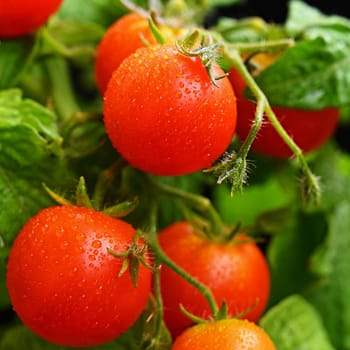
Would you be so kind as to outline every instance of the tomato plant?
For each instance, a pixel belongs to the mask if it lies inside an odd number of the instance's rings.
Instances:
[[[276,106],[272,106],[272,109],[285,130],[300,148],[305,153],[315,150],[321,147],[325,142],[329,140],[334,133],[339,122],[339,108],[326,108],[318,110],[313,110]],[[259,132],[252,145],[252,150],[257,153],[264,155],[283,159],[287,159],[293,156],[293,151],[291,150],[265,116],[263,124]],[[256,103],[248,99],[244,93],[246,85],[238,72],[234,68],[230,72],[229,78],[237,95],[237,113],[239,117],[237,121],[237,134],[243,141],[247,137],[252,125],[256,108]]]
[[[6,2],[2,1],[0,4],[0,38],[8,38],[20,36],[28,34],[39,28],[41,26],[57,11],[63,0],[40,0],[30,1],[14,0],[16,1]]]
[[[236,111],[235,96],[227,78],[219,79],[216,87],[210,79],[206,70],[199,57],[188,57],[178,52],[173,45],[158,45],[151,47],[138,49],[135,53],[125,59],[112,76],[104,96],[104,121],[108,135],[113,145],[131,165],[146,172],[159,175],[183,175],[207,168],[224,152],[231,142],[236,127]],[[217,64],[212,69],[217,77],[222,76],[223,72]]]
[[[26,223],[14,243],[9,258],[7,272],[7,286],[14,309],[23,322],[34,332],[54,343],[72,346],[90,346],[106,342],[113,339],[128,329],[142,312],[148,299],[150,291],[151,271],[144,266],[140,266],[136,287],[127,273],[117,277],[123,261],[108,254],[107,248],[120,253],[126,251],[132,243],[136,231],[131,225],[121,220],[114,219],[91,209],[74,206],[55,206],[44,209]]]
[[[82,0],[20,2],[16,0],[0,2],[0,41],[0,349],[61,349],[81,345],[93,350],[165,350],[199,346],[212,349],[226,339],[247,344],[257,329],[269,335],[277,349],[349,350],[350,316],[350,268],[348,262],[350,243],[350,158],[346,140],[340,144],[338,131],[347,132],[350,112],[350,19],[327,14],[303,1],[290,0],[284,22],[268,21],[258,16],[236,16],[246,9],[236,1],[184,1]],[[230,328],[248,327],[242,337],[223,336]],[[264,1],[263,5],[272,16],[274,8]],[[20,14],[19,22],[8,22]]]
[[[246,320],[232,319],[223,320],[201,324],[191,327],[182,333],[175,341],[172,347],[172,350],[197,350],[205,348],[216,350],[224,349],[241,350],[245,349],[250,350],[275,350],[276,348],[267,333],[261,328],[255,324]]]
[[[238,235],[231,243],[217,243],[201,237],[189,223],[184,221],[170,225],[159,233],[159,241],[164,251],[173,261],[184,269],[191,275],[210,288],[219,306],[224,300],[227,304],[228,312],[232,317],[242,313],[244,318],[253,321],[257,321],[265,309],[269,297],[270,285],[270,275],[267,261],[259,248],[244,235]],[[187,311],[204,318],[210,318],[210,311],[209,306],[203,296],[192,286],[168,267],[163,267],[160,274],[161,287],[164,304],[164,319],[171,333],[176,336],[193,322],[180,310],[181,304]]]

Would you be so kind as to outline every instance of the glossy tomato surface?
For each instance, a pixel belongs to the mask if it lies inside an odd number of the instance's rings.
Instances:
[[[53,15],[58,9],[62,2],[62,0],[13,0],[9,1],[0,1],[0,38],[7,38],[16,37],[28,34],[39,28],[40,26],[44,25],[51,15]]]
[[[226,77],[217,81],[218,87],[212,83],[204,66],[199,57],[189,57],[179,53],[173,45],[156,45],[146,48],[141,48],[124,60],[112,76],[104,96],[104,120],[108,136],[118,152],[134,167],[152,174],[168,176],[183,175],[210,167],[215,160],[219,158],[230,144],[236,125],[236,98],[230,83]],[[223,72],[219,66],[213,66],[215,76],[222,76]]]
[[[159,241],[165,253],[176,263],[191,275],[210,288],[219,306],[225,299],[231,317],[246,311],[244,318],[253,321],[258,320],[265,308],[268,300],[270,288],[270,275],[267,262],[262,252],[255,243],[247,242],[247,237],[243,235],[237,236],[231,244],[211,242],[196,234],[192,226],[187,222],[178,222],[164,229],[159,235]],[[181,277],[164,265],[160,273],[160,277],[164,306],[164,320],[173,336],[176,336],[193,322],[180,311],[180,304],[192,313],[201,317],[211,318],[210,310],[207,302],[197,290]]]
[[[107,86],[108,82],[114,71],[120,64],[123,60],[137,49],[146,45],[145,41],[151,44],[155,44],[156,42],[149,28],[148,20],[136,13],[131,12],[123,16],[110,26],[104,35],[97,48],[95,63],[94,67],[96,83],[103,94]]]
[[[7,269],[7,286],[13,307],[23,323],[34,332],[51,342],[68,346],[90,346],[106,342],[116,337],[129,328],[141,313],[148,299],[151,281],[151,271],[140,265],[137,289],[133,284],[128,272],[117,278],[123,260],[111,256],[106,249],[110,248],[118,252],[124,252],[132,242],[135,231],[132,226],[121,220],[114,219],[96,211],[76,206],[56,206],[44,209],[27,222],[17,237],[10,252]]]
[[[204,324],[200,324],[192,327],[183,332],[175,341],[171,349],[174,350],[276,350],[276,348],[269,336],[262,328],[253,323],[246,320],[232,319],[226,319],[221,321],[209,322]]]
[[[339,118],[339,112],[337,108],[328,108],[320,110],[302,110],[276,106],[272,106],[273,111],[283,127],[294,141],[305,153],[315,150],[322,146],[327,140],[331,138],[338,124]],[[245,83],[237,71],[231,69],[229,77],[237,96],[237,134],[241,140],[245,140],[250,130],[255,113],[256,105],[253,101],[248,100],[244,95]],[[252,150],[257,153],[268,156],[284,159],[290,158],[293,153],[265,117],[264,122],[259,132],[252,145]]]

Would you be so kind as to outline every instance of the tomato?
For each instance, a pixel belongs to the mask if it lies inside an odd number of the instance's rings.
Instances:
[[[306,153],[317,149],[323,145],[333,134],[338,124],[339,118],[339,112],[337,108],[327,108],[320,110],[305,110],[276,106],[272,106],[273,111],[286,131],[293,139],[298,146]],[[263,155],[282,159],[286,159],[292,157],[293,153],[265,117],[264,122],[259,132],[252,145],[252,150],[257,153]],[[238,116],[237,123],[237,134],[241,140],[245,139],[249,133],[254,116],[256,105],[253,101],[249,101],[244,95],[245,83],[237,71],[231,69],[229,77],[237,96],[237,112]]]
[[[232,319],[223,320],[199,324],[184,331],[175,341],[171,349],[174,350],[204,350],[202,349],[219,350],[227,349],[234,350],[276,350],[276,348],[269,336],[262,328],[255,324],[246,320]]]
[[[236,124],[236,105],[234,92],[229,81],[226,77],[217,81],[218,87],[212,83],[204,66],[199,57],[189,57],[179,53],[173,45],[153,45],[155,46],[141,48],[124,60],[113,74],[104,96],[104,120],[108,136],[116,149],[135,168],[158,175],[172,176],[188,174],[209,167],[224,152],[230,143],[234,133]],[[220,76],[224,73],[218,65],[213,65],[214,76]]]
[[[133,53],[139,48],[145,46],[146,44],[156,44],[156,40],[153,35],[149,27],[148,19],[134,12],[130,12],[116,20],[108,29],[104,35],[97,48],[94,69],[95,79],[101,93],[103,93],[107,86],[108,82],[114,71],[126,57]],[[182,31],[165,26],[160,26],[159,29],[166,39],[170,40],[178,35]]]
[[[94,210],[75,206],[54,206],[42,210],[26,223],[15,240],[9,256],[7,271],[7,286],[13,307],[19,317],[32,331],[51,342],[68,346],[90,346],[106,342],[116,337],[129,328],[142,312],[148,299],[151,286],[151,271],[141,264],[136,288],[132,282],[128,272],[118,277],[122,261],[107,252],[108,247],[118,252],[124,252],[133,241],[135,230],[131,225],[121,220],[112,218]]]
[[[136,49],[145,45],[143,39],[154,45],[156,42],[149,28],[148,21],[147,19],[140,16],[139,14],[131,12],[125,15],[120,18],[108,28],[97,48],[94,68],[95,70],[95,78],[98,86],[101,92],[104,92],[111,76],[114,71],[127,56],[136,51]]]
[[[31,33],[43,25],[49,18],[52,15],[57,11],[63,0],[12,0],[10,1],[0,1],[0,38],[7,38],[16,37]]]
[[[159,237],[160,244],[166,254],[177,264],[198,280],[209,287],[219,306],[225,299],[230,315],[234,316],[243,312],[247,312],[243,317],[254,322],[262,315],[268,300],[270,288],[270,275],[267,262],[262,252],[254,242],[242,241],[247,237],[239,234],[232,243],[216,243],[199,236],[188,222],[183,221],[172,224],[160,232]],[[211,318],[210,310],[207,302],[201,294],[190,284],[168,267],[163,266],[160,273],[161,287],[164,305],[164,320],[172,335],[176,336],[191,324],[191,320],[185,316],[179,308],[180,304],[193,314],[205,318]]]

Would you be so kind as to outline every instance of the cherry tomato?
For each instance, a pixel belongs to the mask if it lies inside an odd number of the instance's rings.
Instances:
[[[165,253],[177,264],[198,280],[209,287],[219,306],[225,299],[230,315],[234,316],[246,312],[243,317],[254,322],[262,315],[268,300],[270,288],[270,275],[267,262],[262,252],[255,243],[246,241],[247,237],[239,234],[232,243],[216,243],[199,236],[188,222],[176,222],[159,233],[159,242]],[[183,305],[189,312],[204,318],[211,318],[210,310],[207,302],[201,294],[190,284],[168,267],[164,266],[161,270],[160,275],[161,287],[164,305],[164,320],[172,335],[176,336],[192,323],[183,313],[178,306]]]
[[[97,48],[94,70],[95,74],[95,78],[100,91],[103,93],[107,86],[108,82],[114,71],[126,57],[135,52],[138,48],[143,47],[147,44],[156,44],[156,40],[151,31],[149,26],[148,19],[134,12],[131,12],[121,17],[110,26],[104,35]],[[164,25],[158,27],[165,39],[171,40],[180,35],[181,30],[169,27]]]
[[[333,134],[338,124],[339,118],[339,112],[337,108],[328,108],[320,110],[303,110],[276,106],[272,106],[273,111],[283,127],[301,149],[306,153],[317,149],[323,145]],[[293,153],[269,122],[266,116],[264,122],[259,132],[252,145],[252,150],[257,153],[263,155],[282,159],[286,159],[292,157]],[[253,101],[248,100],[244,95],[245,83],[237,71],[231,69],[229,77],[237,96],[237,112],[238,116],[237,123],[237,134],[242,141],[246,138],[250,130],[255,113],[256,105]]]
[[[236,104],[234,92],[229,81],[226,77],[217,81],[218,87],[212,83],[204,66],[199,57],[189,57],[179,53],[173,45],[155,45],[151,47],[141,48],[124,60],[113,74],[104,96],[104,120],[108,136],[116,150],[134,167],[149,173],[168,176],[183,175],[207,168],[224,152],[230,143],[234,133],[236,124]],[[213,65],[214,75],[220,76],[224,73],[218,65]]]
[[[196,325],[184,331],[175,341],[171,349],[174,350],[204,350],[202,349],[219,350],[227,349],[234,350],[276,350],[276,348],[269,336],[262,328],[255,324],[246,320],[232,319],[224,319],[226,320],[215,321]]]
[[[154,45],[156,42],[149,28],[148,21],[147,19],[140,16],[139,14],[131,12],[121,17],[113,24],[109,27],[97,48],[95,63],[95,78],[100,91],[103,93],[113,72],[127,56],[136,51],[136,49],[145,45],[143,41],[144,40]]]
[[[107,252],[108,247],[120,253],[125,251],[133,241],[135,230],[130,224],[87,208],[72,206],[55,206],[44,209],[27,222],[15,240],[9,256],[7,271],[7,286],[13,307],[20,318],[32,331],[51,342],[68,346],[90,346],[106,342],[116,337],[129,328],[142,312],[148,299],[151,286],[151,271],[141,264],[136,288],[132,282],[128,272],[118,277],[122,261]]]
[[[0,1],[0,38],[8,38],[21,36],[32,32],[44,24],[49,18],[52,15],[57,11],[63,0],[12,0],[10,1]]]

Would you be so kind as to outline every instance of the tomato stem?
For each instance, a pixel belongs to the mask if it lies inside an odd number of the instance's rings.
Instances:
[[[243,143],[237,154],[231,153],[218,165],[209,170],[220,174],[218,178],[219,183],[228,178],[232,183],[232,193],[238,189],[241,190],[246,178],[246,157],[251,145],[262,125],[264,113],[273,127],[293,153],[300,163],[303,176],[301,183],[302,198],[308,203],[318,203],[320,199],[320,187],[318,177],[314,175],[309,167],[301,149],[288,134],[279,121],[272,109],[266,96],[257,84],[245,65],[238,51],[223,44],[223,53],[225,58],[229,61],[230,65],[238,71],[257,100],[257,106],[254,120],[250,131],[246,139]]]
[[[151,205],[149,222],[150,228],[147,232],[146,239],[147,242],[154,254],[159,264],[164,264],[167,266],[198,290],[204,297],[208,301],[209,306],[214,319],[220,310],[212,293],[210,288],[200,282],[175,263],[172,259],[168,257],[159,244],[156,226],[157,218],[158,207],[158,203],[154,200]]]
[[[155,179],[155,177],[149,176],[149,179],[152,184],[158,191],[160,195],[163,195],[177,198],[183,201],[192,206],[198,210],[205,213],[210,223],[210,229],[207,233],[209,237],[216,240],[220,240],[220,239],[223,234],[224,230],[224,226],[219,214],[215,209],[211,202],[209,198],[193,193],[185,191],[176,187],[173,187]]]

